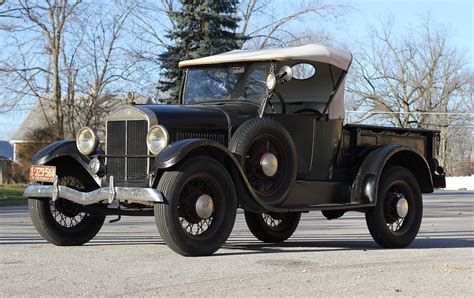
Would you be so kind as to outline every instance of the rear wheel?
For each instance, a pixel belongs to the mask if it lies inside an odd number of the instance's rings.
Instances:
[[[393,166],[383,171],[380,182],[377,197],[377,202],[375,207],[366,213],[366,219],[369,231],[375,241],[381,246],[387,248],[400,248],[408,246],[415,238],[419,230],[421,224],[423,211],[421,191],[416,179],[412,173],[407,169],[399,166]]]
[[[61,246],[70,246],[81,245],[88,242],[99,232],[105,220],[105,216],[96,216],[89,213],[85,212],[83,206],[67,200],[60,198],[54,202],[51,198],[35,199],[28,199],[29,212],[33,223],[36,229],[43,238],[49,242]],[[63,173],[58,176],[58,184],[82,191],[90,191],[93,189],[87,189],[85,180],[75,176],[71,173]]]
[[[228,238],[233,228],[236,215],[237,201],[232,179],[223,166],[213,159],[208,157],[196,157],[185,161],[173,171],[165,172],[161,178],[158,187],[163,193],[169,204],[155,204],[155,219],[160,234],[166,244],[174,251],[185,256],[195,256],[210,255],[219,249]]]
[[[301,213],[254,213],[247,211],[244,212],[246,222],[252,234],[258,239],[264,242],[272,243],[276,243],[285,241],[294,233],[300,221]]]

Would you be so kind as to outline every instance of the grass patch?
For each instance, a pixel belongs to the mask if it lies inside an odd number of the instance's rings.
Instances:
[[[23,197],[23,193],[25,188],[23,185],[0,185],[0,206],[15,205],[23,204],[27,202],[27,199]]]

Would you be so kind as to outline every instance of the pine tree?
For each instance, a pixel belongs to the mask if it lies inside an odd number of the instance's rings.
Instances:
[[[176,26],[173,30],[168,31],[167,36],[173,43],[167,47],[166,51],[159,55],[162,71],[162,79],[159,83],[158,89],[165,94],[167,94],[172,101],[176,101],[181,83],[180,75],[181,71],[178,67],[178,62],[184,60],[198,58],[240,48],[246,38],[240,34],[236,33],[239,19],[235,16],[238,2],[238,0],[180,0],[182,9],[168,14]]]

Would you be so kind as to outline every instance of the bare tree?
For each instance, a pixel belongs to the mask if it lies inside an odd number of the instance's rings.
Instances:
[[[68,85],[67,95],[65,99],[68,103],[66,109],[69,133],[74,135],[79,128],[85,126],[91,126],[103,131],[105,116],[120,103],[124,103],[123,97],[113,95],[114,91],[124,93],[124,85],[117,82],[131,81],[130,75],[134,72],[137,61],[128,56],[128,46],[123,38],[125,34],[124,28],[130,15],[137,6],[132,2],[117,6],[113,6],[101,4],[96,5],[93,10],[85,11],[77,21],[68,39],[73,45],[64,48],[64,77],[67,81]]]
[[[240,4],[238,16],[241,18],[240,32],[249,37],[249,41],[243,46],[249,48],[260,48],[284,46],[312,42],[316,41],[326,43],[329,41],[329,31],[321,29],[315,30],[313,26],[321,21],[327,21],[331,18],[336,18],[350,9],[348,5],[340,1],[335,4],[323,0],[311,1],[302,1],[285,3],[268,0],[243,0]]]
[[[266,0],[241,0],[236,15],[240,20],[239,27],[235,30],[248,37],[243,47],[247,49],[296,45],[315,42],[330,44],[334,41],[329,31],[324,29],[324,25],[318,28],[314,25],[336,19],[347,11],[350,7],[342,1],[332,4],[324,0],[306,0],[285,2]],[[179,0],[163,0],[157,1],[143,0],[138,3],[138,7],[133,13],[133,25],[130,29],[136,41],[134,47],[130,51],[131,59],[139,59],[141,74],[140,79],[143,89],[143,93],[160,97],[156,92],[155,88],[158,81],[161,70],[159,66],[158,56],[168,44],[174,42],[165,37],[166,31],[176,26],[169,17],[170,13],[180,9]]]
[[[167,31],[173,29],[175,25],[173,20],[168,16],[173,12],[179,9],[179,0],[160,0],[158,1],[150,0],[137,1],[137,7],[132,13],[131,22],[131,26],[127,29],[133,37],[134,41],[133,47],[128,48],[130,59],[137,61],[136,81],[140,82],[137,86],[141,94],[154,98],[161,98],[157,90],[157,86],[161,73],[159,55],[171,41],[165,37]]]
[[[137,6],[138,1],[115,1],[111,4],[105,1],[91,2],[65,0],[45,1],[21,0],[2,7],[0,11],[0,34],[6,37],[2,42],[2,47],[7,50],[0,54],[0,85],[5,84],[4,92],[10,94],[7,101],[1,102],[0,111],[5,111],[14,107],[16,103],[26,99],[40,103],[43,111],[43,117],[57,138],[61,138],[74,136],[79,126],[87,125],[101,127],[105,114],[120,101],[114,94],[124,92],[126,85],[118,83],[133,80],[132,75],[137,61],[130,58],[128,49],[134,46],[127,39],[126,27],[129,18]]]
[[[46,38],[48,49],[49,58],[48,65],[48,75],[52,76],[51,86],[46,85],[46,94],[50,93],[50,87],[52,92],[50,96],[52,100],[55,113],[56,127],[56,133],[59,138],[64,138],[64,119],[62,103],[62,94],[60,74],[60,55],[63,31],[68,18],[72,15],[81,1],[77,0],[72,3],[68,3],[68,0],[56,0],[53,2],[46,2],[46,7],[26,0],[19,2],[24,20],[29,22],[36,28],[41,31]]]
[[[2,28],[14,34],[23,32],[23,36],[30,37],[30,41],[21,40],[14,35],[15,47],[17,51],[13,52],[20,59],[3,60],[0,67],[1,71],[11,74],[21,82],[23,87],[17,90],[23,96],[34,96],[42,103],[47,99],[51,108],[55,111],[54,128],[58,137],[64,138],[64,121],[60,69],[60,55],[65,27],[81,2],[80,0],[70,2],[66,0],[58,0],[42,2],[38,1],[22,0],[9,6],[1,14],[11,22],[1,24]],[[42,47],[39,55],[34,53],[36,46]],[[48,57],[43,62],[38,56]],[[40,83],[38,77],[42,76],[44,81]],[[14,61],[19,61],[19,64],[14,64]],[[30,55],[37,56],[32,59]]]
[[[360,121],[372,118],[376,122],[387,122],[398,127],[419,127],[439,129],[441,133],[441,142],[439,159],[446,167],[455,157],[454,153],[448,156],[448,144],[452,142],[454,136],[460,136],[461,129],[470,120],[466,117],[469,80],[472,76],[466,68],[465,59],[458,50],[449,47],[449,32],[439,28],[427,20],[415,29],[411,28],[408,35],[398,35],[394,34],[392,22],[384,23],[381,30],[373,30],[366,47],[356,54],[352,74],[347,84],[354,108],[365,112]],[[452,134],[454,127],[458,128],[456,134]],[[467,151],[461,155],[466,157]],[[462,131],[464,137],[467,131]]]

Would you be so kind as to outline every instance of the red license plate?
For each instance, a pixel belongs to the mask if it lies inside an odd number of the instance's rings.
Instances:
[[[56,174],[56,167],[54,166],[37,165],[33,165],[30,169],[29,180],[32,182],[53,182]]]

